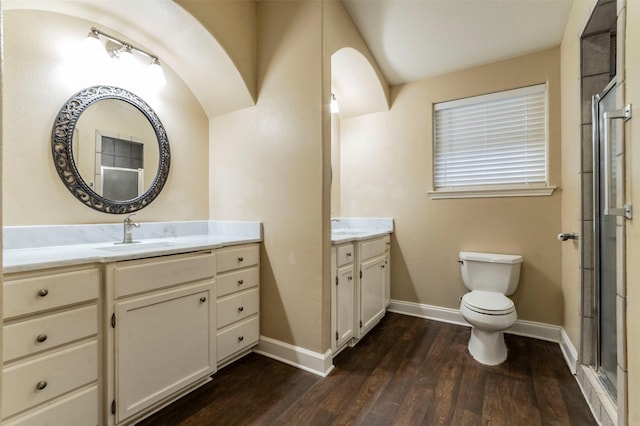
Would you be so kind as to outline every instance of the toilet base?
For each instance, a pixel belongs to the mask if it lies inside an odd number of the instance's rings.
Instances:
[[[472,326],[471,336],[468,345],[469,351],[475,360],[482,364],[492,366],[499,365],[507,359],[507,349],[504,340],[504,336],[502,331],[492,331],[490,332],[481,330]]]

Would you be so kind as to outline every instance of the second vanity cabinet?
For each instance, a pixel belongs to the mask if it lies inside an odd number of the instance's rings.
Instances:
[[[390,301],[390,282],[389,259],[390,236],[387,235],[355,242],[348,242],[332,246],[331,259],[332,267],[331,316],[332,348],[333,356],[337,355],[346,345],[355,343],[369,332],[380,320],[384,316]]]
[[[127,423],[138,414],[152,410],[176,393],[199,385],[209,380],[209,376],[216,371],[216,331],[215,254],[212,250],[190,254],[166,256],[144,260],[123,261],[107,265],[107,287],[112,290],[112,311],[108,326],[111,336],[108,354],[114,380],[107,401],[116,424]]]
[[[2,394],[3,412],[2,424],[9,425],[45,424],[86,425],[98,424],[100,416],[99,394],[100,360],[99,316],[100,272],[99,267],[74,267],[5,275],[3,287],[3,390]]]

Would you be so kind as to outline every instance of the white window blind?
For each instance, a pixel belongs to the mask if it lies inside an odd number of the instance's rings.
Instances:
[[[436,190],[448,190],[481,186],[546,184],[547,175],[546,110],[546,84],[534,86],[482,96],[437,104],[434,109],[434,138],[435,142],[434,169],[434,184]]]

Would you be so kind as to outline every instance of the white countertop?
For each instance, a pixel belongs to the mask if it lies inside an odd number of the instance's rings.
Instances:
[[[359,230],[355,229],[354,230],[342,231],[337,232],[333,231],[331,236],[332,244],[339,244],[352,241],[360,241],[383,236],[387,235],[391,233],[391,231],[379,230],[367,230],[363,229]]]
[[[4,226],[3,273],[10,273],[93,263],[104,263],[197,251],[247,243],[254,243],[262,241],[262,226],[260,222],[214,221],[195,221],[191,222],[170,222],[142,223],[140,228],[133,229],[133,238],[140,242],[129,244],[121,244],[123,224],[65,225],[39,226]],[[388,218],[334,218],[331,223],[332,227],[332,243],[337,244],[353,241],[360,241],[383,236],[393,232],[393,220]]]
[[[48,227],[5,227],[5,248],[3,252],[3,273],[9,273],[93,263],[104,263],[220,248],[225,246],[258,242],[262,241],[262,230],[260,222],[206,222],[187,222],[188,227],[181,223],[177,226],[167,226],[167,223],[143,223],[141,227],[134,230],[133,236],[137,243],[123,244],[118,242],[122,237],[114,237],[113,232],[122,229],[122,225],[114,224],[90,225],[63,225]],[[61,238],[56,237],[55,233],[63,233]]]
[[[393,219],[389,218],[333,218],[331,222],[332,228],[332,232],[331,236],[332,244],[339,244],[354,241],[360,241],[387,235],[393,232]]]

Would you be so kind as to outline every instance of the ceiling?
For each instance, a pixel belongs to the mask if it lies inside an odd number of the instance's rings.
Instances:
[[[390,85],[404,83],[540,51],[560,45],[571,6],[571,0],[343,0],[343,4],[358,28]]]

